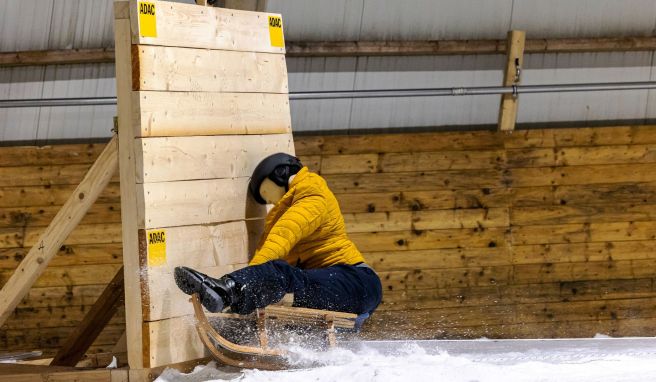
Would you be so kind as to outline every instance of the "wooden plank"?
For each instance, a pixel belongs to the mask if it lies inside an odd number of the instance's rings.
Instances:
[[[59,267],[75,265],[106,264],[122,263],[122,248],[121,244],[109,244],[92,244],[62,245],[55,256],[51,261],[49,267]],[[30,250],[29,246],[24,248],[16,248],[0,249],[0,269],[16,269],[22,260]]]
[[[484,169],[497,168],[505,163],[505,155],[503,151],[493,150],[485,150],[483,151],[452,151],[395,153],[336,155],[326,155],[321,158],[321,174],[347,174],[351,173],[406,172],[471,169]]]
[[[656,220],[656,205],[650,204],[633,204],[617,203],[609,205],[604,204],[572,205],[537,207],[517,207],[511,209],[510,220],[512,225],[539,225],[583,223],[609,223],[627,221],[651,221]]]
[[[144,300],[143,313],[145,322],[156,322],[160,320],[178,317],[187,316],[193,310],[193,306],[189,302],[189,296],[183,293],[175,284],[173,272],[173,267],[165,266],[167,267],[150,267],[148,270],[147,280],[148,286],[148,299]],[[241,268],[248,264],[246,263],[218,266],[193,268],[212,277],[217,278]]]
[[[427,191],[431,190],[502,188],[505,181],[502,177],[500,171],[492,170],[453,170],[449,171],[408,173],[353,174],[337,175],[328,175],[324,176],[334,194],[353,193],[360,193],[406,191]]]
[[[554,147],[593,146],[647,144],[652,144],[656,143],[656,125],[635,125],[633,126],[619,126],[576,128],[532,129],[519,131],[511,136],[504,137],[504,146],[508,149],[516,148],[523,149],[535,147]]]
[[[494,189],[484,188],[476,190],[453,190],[419,191],[342,194],[337,195],[341,211],[345,213],[408,211],[441,210],[458,209],[508,207],[511,199],[511,190],[503,188]]]
[[[122,303],[124,293],[123,272],[123,268],[121,267],[93,306],[76,329],[76,331],[67,339],[50,364],[54,366],[75,366],[81,359],[105,326],[117,311],[119,303]]]
[[[656,163],[649,163],[647,164],[626,164],[559,167],[521,168],[509,169],[506,178],[513,187],[556,186],[560,185],[599,184],[636,182],[652,182],[656,181]]]
[[[121,243],[121,224],[109,224],[95,224],[78,226],[63,243],[67,245],[84,244]],[[0,248],[34,247],[38,242],[43,230],[40,226],[35,228],[0,228]],[[62,248],[58,245],[57,250]]]
[[[94,285],[100,283],[108,283],[111,279],[112,275],[120,268],[121,264],[95,264],[88,265],[61,267],[48,267],[33,284],[36,287]],[[12,274],[12,271],[0,271],[0,284],[6,285],[7,281]]]
[[[24,308],[34,309],[47,307],[60,306],[84,306],[93,304],[97,299],[105,288],[105,284],[96,284],[91,285],[56,287],[43,287],[45,288],[34,287],[30,290],[27,296],[22,300],[17,309]]]
[[[416,269],[409,271],[393,271],[379,272],[384,291],[412,289],[426,289],[501,285],[511,284],[512,280],[513,267],[508,265],[494,266],[446,269]]]
[[[482,40],[444,40],[422,41],[289,41],[286,47],[288,57],[324,57],[328,56],[341,57],[364,56],[412,56],[490,54],[506,54],[507,39],[484,39]],[[656,49],[656,39],[652,37],[635,36],[629,37],[589,38],[527,39],[525,45],[525,53],[555,53],[621,51],[650,51]]]
[[[145,37],[139,35],[137,2],[130,2],[130,18],[132,22],[132,44],[155,45],[189,47],[254,52],[286,53],[284,46],[280,47],[272,46],[269,30],[268,16],[280,17],[279,14],[253,12],[211,7],[199,7],[194,4],[184,4],[161,1],[152,1],[155,5],[157,37]]]
[[[570,166],[609,164],[642,163],[651,163],[656,162],[656,145],[639,145],[625,145],[580,147],[546,148],[512,149],[507,151],[507,165],[510,167],[537,167]]]
[[[195,324],[195,317],[192,315],[157,321],[143,323],[143,330],[145,334],[144,353],[149,356],[144,360],[146,367],[153,367],[186,361],[199,358],[207,357],[209,354],[202,343],[196,331]]]
[[[32,166],[0,167],[0,175],[3,179],[5,186],[11,187],[22,186],[41,186],[64,185],[76,185],[80,183],[91,167],[85,163],[79,165]],[[117,181],[118,177],[111,177],[111,181]]]
[[[519,188],[512,189],[513,198],[512,203],[516,207],[533,206],[566,205],[607,204],[621,203],[630,204],[652,204],[656,203],[656,183],[652,182],[637,183],[633,182],[628,183],[579,185],[564,186]]]
[[[385,321],[395,319],[399,322],[408,322],[398,318],[373,316],[377,318],[367,324],[360,337],[367,340],[414,339],[479,339],[483,337],[492,339],[523,338],[531,339],[538,338],[591,338],[599,333],[617,337],[643,336],[650,331],[653,326],[653,318],[620,320],[602,320],[540,323],[527,324],[481,325],[465,326],[449,328],[431,327],[423,325],[423,322],[411,322],[403,327],[396,327],[389,329]]]
[[[132,90],[137,91],[142,90],[151,91],[244,93],[275,93],[284,94],[288,93],[287,69],[284,55],[278,54],[244,52],[141,45],[133,47],[132,57],[133,61],[133,74]]]
[[[603,242],[647,240],[652,240],[656,239],[656,222],[652,221],[646,222],[593,223],[531,226],[516,226],[512,227],[511,237],[513,245],[551,244],[564,243]]]
[[[491,131],[477,131],[473,132],[443,132],[400,134],[339,135],[329,136],[305,136],[295,137],[295,143],[298,155],[326,155],[380,153],[413,152],[433,152],[443,150],[493,150],[503,148],[503,136]]]
[[[525,31],[513,30],[508,32],[507,38],[506,67],[504,74],[503,86],[507,87],[521,84],[521,71],[523,67],[525,40]],[[508,132],[514,130],[517,117],[518,103],[518,96],[515,94],[503,94],[501,97],[501,102],[499,114],[498,127],[498,131]]]
[[[0,208],[0,226],[5,227],[46,227],[53,220],[57,213],[61,208],[61,206],[40,206],[37,207]],[[102,204],[96,203],[91,206],[79,224],[88,224],[113,223],[120,222],[120,204],[116,203],[108,204]]]
[[[4,52],[0,53],[0,67],[34,66],[35,65],[61,65],[80,64],[103,63],[109,63],[114,62],[114,51],[110,48],[97,48],[81,49],[38,50],[28,51]]]
[[[75,381],[102,382],[112,382],[111,375],[112,371],[110,369],[88,370],[77,370],[73,368],[59,369],[54,369],[44,368],[36,369],[34,365],[12,365],[10,371],[4,364],[0,369],[0,376],[5,380],[15,382],[36,382],[45,381],[60,382]]]
[[[0,167],[15,166],[64,165],[77,164],[93,164],[107,144],[63,144],[61,145],[35,146],[13,146],[0,148]]]
[[[388,232],[356,233],[348,235],[362,252],[368,252],[400,250],[416,250],[446,248],[490,248],[506,246],[506,228],[491,228],[482,230],[476,229],[462,229],[440,230]]]
[[[165,229],[166,241],[166,264],[148,266],[143,273],[147,275],[148,299],[143,301],[143,321],[153,321],[193,314],[193,306],[189,302],[189,296],[181,292],[174,282],[173,271],[176,266],[188,266],[215,277],[221,276],[244,266],[248,261],[253,253],[263,227],[263,221],[240,221],[222,224],[179,227]],[[148,258],[146,243],[141,245],[142,250],[141,257]]]
[[[432,289],[414,289],[386,290],[383,297],[383,302],[377,311],[401,311],[411,309],[435,309],[471,306],[508,305],[579,301],[595,301],[625,299],[651,298],[656,297],[656,292],[651,278],[644,279],[580,281],[545,283],[540,284],[502,285]]]
[[[75,327],[60,327],[56,328],[44,328],[38,331],[14,330],[9,330],[5,331],[7,348],[5,350],[11,349],[15,351],[34,349],[50,349],[59,347],[63,342],[75,329]],[[103,330],[101,334],[94,344],[95,346],[108,345],[108,348],[114,345],[125,329],[125,324],[120,324],[116,325],[110,324]]]
[[[632,260],[574,263],[556,263],[534,264],[525,264],[515,265],[514,280],[515,284],[542,283],[569,281],[594,280],[626,279],[645,278],[653,276],[653,270],[656,265],[656,259],[647,259],[645,260]]]
[[[186,181],[159,183],[150,183],[139,185],[140,190],[137,211],[139,228],[156,228],[226,222],[247,219],[259,219],[267,215],[265,206],[258,204],[247,193],[249,178],[245,178]]]
[[[116,169],[118,160],[116,138],[112,139],[75,191],[37,241],[38,245],[31,249],[16,271],[3,287],[0,293],[0,326],[6,319],[46,267],[71,232],[80,221],[88,209],[95,201],[101,190],[106,186]]]
[[[10,329],[25,329],[23,330],[34,329],[39,330],[42,328],[65,327],[77,327],[91,308],[94,302],[92,300],[89,305],[77,306],[51,306],[38,308],[32,307],[22,308],[19,306],[3,326],[3,330]],[[122,310],[114,316],[113,323],[118,324],[126,322]]]
[[[351,233],[360,232],[400,231],[469,228],[509,227],[509,214],[507,208],[490,208],[488,209],[462,209],[431,211],[403,212],[384,212],[349,214],[344,214],[347,232]]]
[[[224,178],[250,177],[258,163],[267,156],[279,152],[294,153],[294,148],[291,134],[277,134],[273,135],[227,136],[193,137],[159,138],[139,139],[136,143],[138,153],[136,160],[138,170],[137,177],[137,183],[164,182],[192,179],[194,180]]]
[[[475,248],[433,249],[410,251],[394,251],[372,252],[364,253],[367,263],[379,272],[421,269],[423,270],[431,269],[459,268],[504,265],[512,264],[511,251],[507,248],[495,247],[491,248]]]
[[[286,43],[286,57],[341,57],[364,56],[453,55],[486,54],[503,54],[506,50],[506,39],[501,40],[446,40],[424,41],[291,41]],[[633,37],[533,39],[526,39],[525,53],[558,53],[624,51],[652,51],[656,49],[656,38],[649,36],[631,36]],[[114,51],[110,48],[91,48],[87,49],[70,49],[4,52],[0,53],[0,67],[94,63],[107,63],[114,62]],[[117,18],[127,18],[127,7],[117,12]],[[263,11],[259,5],[256,10]]]
[[[143,261],[139,258],[138,241],[136,175],[135,162],[134,135],[132,129],[128,126],[134,126],[133,115],[138,115],[139,104],[132,102],[132,95],[131,84],[132,80],[131,35],[131,26],[130,19],[117,17],[114,21],[114,31],[116,55],[116,70],[117,108],[119,131],[119,162],[120,172],[123,258],[125,273],[125,280],[126,331],[128,342],[128,361],[131,368],[143,368],[143,357],[141,317],[141,276],[138,272]],[[125,5],[115,1],[115,11]],[[136,7],[137,3],[132,1],[131,8]],[[135,15],[131,10],[131,16],[133,20]]]
[[[50,185],[28,186],[6,187],[0,188],[0,207],[21,207],[46,206],[50,205],[59,206],[63,205],[74,190],[77,184],[75,185]],[[97,203],[120,203],[120,194],[118,182],[110,183],[101,193],[97,199]]]
[[[434,309],[415,309],[404,312],[406,322],[420,322],[427,327],[443,327],[447,328],[485,324],[492,325],[525,324],[551,322],[566,322],[596,320],[600,321],[605,320],[654,318],[656,314],[656,307],[653,303],[656,298],[610,300],[598,301],[560,302],[536,304],[497,305],[474,307],[462,307]],[[402,313],[398,311],[382,311],[380,315],[390,317],[397,317]]]
[[[292,132],[288,96],[280,94],[260,94],[165,92],[133,92],[133,102],[140,103],[140,110],[135,110],[133,124],[135,137],[222,135],[229,134],[279,134]],[[170,113],[174,108],[177,113]]]
[[[648,240],[641,241],[610,242],[586,243],[548,244],[524,245],[516,245],[512,247],[512,260],[514,264],[534,264],[557,263],[568,263],[596,261],[631,260],[651,259],[656,258],[656,253],[653,248],[656,248],[656,241]]]

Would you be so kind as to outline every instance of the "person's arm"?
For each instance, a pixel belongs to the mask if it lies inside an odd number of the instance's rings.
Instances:
[[[257,249],[249,265],[259,265],[274,260],[284,258],[299,241],[313,233],[321,225],[323,218],[326,214],[327,206],[326,199],[321,195],[314,194],[302,198],[296,201],[276,222],[265,239],[261,247]]]

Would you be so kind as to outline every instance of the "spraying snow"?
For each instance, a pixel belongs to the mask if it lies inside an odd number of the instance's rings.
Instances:
[[[350,349],[340,348],[324,352],[318,352],[297,347],[289,349],[291,353],[290,362],[300,369],[281,371],[244,370],[239,372],[232,372],[219,368],[213,363],[187,375],[167,370],[156,382],[236,381],[251,382],[297,381],[302,382],[345,381],[413,381],[468,381],[556,381],[563,382],[598,381],[611,382],[656,380],[656,339],[596,339],[591,340],[426,341],[404,342],[381,342],[350,344]]]

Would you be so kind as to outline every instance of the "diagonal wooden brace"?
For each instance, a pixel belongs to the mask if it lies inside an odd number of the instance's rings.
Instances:
[[[87,351],[117,311],[122,302],[124,294],[124,272],[123,267],[121,267],[93,306],[72,334],[68,338],[55,356],[50,364],[52,366],[69,366],[74,367],[83,357]]]
[[[0,291],[0,327],[4,324],[21,300],[25,297],[36,280],[43,272],[69,235],[82,219],[109,182],[118,167],[117,140],[113,137],[73,193],[59,211],[52,221]]]

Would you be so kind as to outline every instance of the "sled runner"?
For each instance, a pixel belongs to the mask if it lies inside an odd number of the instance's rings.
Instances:
[[[266,370],[277,370],[290,368],[287,356],[287,352],[283,349],[269,346],[269,337],[267,331],[267,326],[272,323],[317,329],[325,333],[326,347],[336,347],[337,340],[335,334],[336,330],[357,332],[368,315],[359,315],[348,313],[322,310],[274,305],[261,309],[250,315],[241,315],[226,313],[214,313],[209,316],[214,319],[250,321],[255,323],[257,334],[257,345],[246,345],[235,343],[219,332],[211,323],[200,302],[198,295],[194,294],[191,299],[197,321],[196,325],[197,331],[203,343],[217,361],[225,364],[242,368],[254,368]]]

